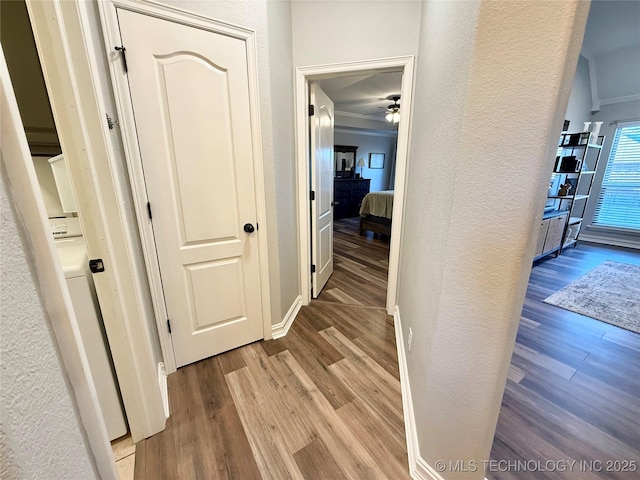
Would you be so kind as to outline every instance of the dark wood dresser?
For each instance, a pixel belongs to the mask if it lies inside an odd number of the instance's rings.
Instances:
[[[358,216],[360,207],[363,199],[370,189],[370,179],[358,179],[350,178],[346,179],[334,178],[334,219],[348,218]]]

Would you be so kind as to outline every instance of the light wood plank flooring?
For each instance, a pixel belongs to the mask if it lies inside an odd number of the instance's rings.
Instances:
[[[169,378],[172,414],[165,431],[138,444],[136,451],[135,479],[299,478],[314,479],[367,478],[408,479],[397,364],[392,319],[384,313],[388,241],[359,236],[356,219],[335,222],[335,272],[317,301],[302,309],[288,337],[274,341],[258,342],[181,369]],[[543,299],[607,259],[640,264],[640,256],[633,251],[582,244],[557,258],[539,262],[532,271],[491,456],[493,461],[600,460],[640,460],[640,335],[542,303]],[[488,479],[557,479],[638,478],[632,474],[613,472],[526,472],[512,469],[508,472],[487,471]]]
[[[370,231],[365,235],[359,235],[359,218],[353,218],[339,220],[334,223],[334,271],[317,300],[322,301],[337,302],[346,304],[384,308],[386,301],[386,292],[388,268],[389,246],[389,239],[381,239]]]
[[[573,471],[560,472],[542,471],[529,472],[520,470],[486,472],[491,480],[514,479],[607,479],[640,478],[640,359],[640,335],[542,302],[544,298],[567,285],[606,260],[640,264],[640,255],[633,250],[611,248],[582,243],[557,258],[550,258],[535,265],[531,274],[494,441],[491,458],[496,461],[545,461],[550,460],[577,461]],[[636,461],[638,472],[617,472],[615,467],[624,465],[624,461]],[[580,467],[580,461],[592,462],[593,467],[592,472]],[[607,461],[623,461],[609,465],[614,469],[607,471]]]
[[[401,398],[392,318],[384,312],[388,241],[357,236],[357,228],[347,221],[337,223],[335,238],[335,271],[320,298],[301,310],[289,334],[283,339],[258,342],[182,368],[168,378],[172,414],[164,431],[137,444],[135,459],[136,479],[308,479],[409,479]]]
[[[111,442],[112,449],[116,465],[120,480],[134,480],[135,451],[135,445],[132,440],[131,436],[127,433],[126,435]]]

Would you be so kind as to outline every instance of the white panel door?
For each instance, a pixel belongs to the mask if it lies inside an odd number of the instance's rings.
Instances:
[[[171,323],[173,347],[178,367],[263,338],[257,231],[247,232],[256,226],[256,205],[246,49],[244,41],[219,34],[120,9],[118,16],[128,67],[128,77],[146,186],[153,213],[152,221],[166,306]]]
[[[316,269],[312,274],[312,286],[313,297],[317,298],[333,271],[333,198],[334,176],[334,106],[332,101],[321,89],[316,83],[310,83],[310,102],[314,107],[314,115],[310,117],[311,125],[310,131],[311,137],[311,189],[315,194],[315,198],[311,203],[312,227],[312,262]]]

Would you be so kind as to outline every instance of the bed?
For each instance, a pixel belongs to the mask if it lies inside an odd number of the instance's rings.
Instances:
[[[363,199],[360,210],[360,234],[364,235],[365,231],[369,231],[387,236],[391,235],[391,227],[394,190],[388,190],[386,191],[370,192]]]

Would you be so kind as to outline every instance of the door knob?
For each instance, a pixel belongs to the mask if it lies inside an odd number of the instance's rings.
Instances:
[[[246,223],[243,228],[246,233],[253,233],[255,230],[254,226],[250,223]]]

